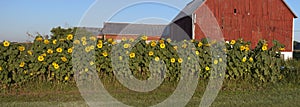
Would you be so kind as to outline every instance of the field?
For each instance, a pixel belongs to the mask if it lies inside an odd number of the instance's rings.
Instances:
[[[270,106],[280,107],[285,106],[291,107],[291,106],[295,107],[300,106],[300,102],[298,100],[300,97],[300,89],[299,85],[285,84],[276,84],[278,85],[273,85],[260,89],[242,88],[243,86],[227,86],[231,88],[221,90],[218,96],[212,105],[217,107],[248,106],[255,107],[259,106],[263,107]],[[34,83],[16,90],[12,90],[6,93],[1,93],[0,98],[0,106],[10,106],[35,107],[46,106],[44,107],[53,106],[65,106],[63,107],[75,106],[86,107],[87,105],[74,84],[63,84],[56,86],[50,83]],[[112,85],[106,84],[106,88],[111,94],[113,96],[120,101],[126,104],[134,106],[149,106],[158,103],[162,101],[166,98],[173,93],[169,90],[174,90],[175,86],[169,85],[170,86],[161,87],[158,92],[140,93],[136,93],[129,90],[119,85]],[[204,83],[199,83],[198,87],[194,95],[190,101],[187,106],[192,106],[190,107],[198,106],[201,100],[202,95],[204,91]],[[249,87],[249,84],[246,85],[244,84],[244,87]]]

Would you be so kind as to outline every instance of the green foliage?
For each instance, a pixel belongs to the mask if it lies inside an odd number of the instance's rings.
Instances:
[[[74,82],[74,77],[73,67],[78,70],[79,75],[94,76],[90,69],[96,66],[97,73],[101,78],[105,78],[113,80],[115,76],[113,69],[112,59],[115,59],[122,63],[129,58],[128,63],[116,67],[115,69],[122,71],[127,71],[131,73],[139,79],[144,80],[151,76],[150,70],[158,71],[165,70],[167,74],[162,74],[167,81],[179,81],[181,77],[182,71],[188,72],[192,75],[198,75],[202,79],[208,79],[212,73],[219,73],[213,76],[222,77],[223,74],[227,80],[247,80],[261,84],[272,82],[273,83],[283,80],[290,73],[289,69],[285,70],[280,69],[283,66],[287,66],[283,60],[279,58],[280,54],[280,50],[284,46],[274,40],[274,46],[268,49],[265,41],[260,41],[257,45],[255,49],[250,49],[250,42],[246,42],[241,40],[233,40],[223,46],[224,44],[212,40],[206,39],[199,41],[190,41],[174,42],[169,39],[156,41],[146,41],[147,38],[144,35],[138,43],[131,39],[125,41],[125,39],[118,43],[112,39],[104,40],[97,40],[95,36],[86,33],[74,39],[73,34],[77,30],[71,29],[62,29],[59,27],[50,31],[55,35],[50,39],[45,39],[40,36],[35,38],[34,43],[25,44],[11,43],[7,47],[3,41],[0,46],[0,84],[1,88],[5,88],[9,86],[17,86],[22,84],[27,81],[36,81],[67,82]],[[85,55],[87,58],[81,60],[76,57],[84,57]],[[218,71],[226,71],[225,75]],[[77,58],[72,60],[72,55]],[[125,72],[124,77],[129,76]],[[182,70],[182,67],[189,68]],[[152,63],[154,67],[149,67]],[[88,57],[90,55],[95,55],[92,57]],[[24,51],[21,47],[25,47]],[[79,63],[81,62],[89,62],[87,63]]]

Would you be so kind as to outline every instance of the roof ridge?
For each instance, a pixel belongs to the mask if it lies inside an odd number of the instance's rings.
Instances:
[[[104,24],[123,24],[136,25],[165,25],[165,26],[169,24],[157,24],[143,23],[136,23],[122,22],[104,22]]]

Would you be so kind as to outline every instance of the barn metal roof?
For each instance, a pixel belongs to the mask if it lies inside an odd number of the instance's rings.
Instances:
[[[94,35],[101,35],[102,34],[101,29],[102,31],[102,28],[90,27],[78,27],[78,29],[81,29],[86,31]]]
[[[204,1],[205,0],[194,0],[192,1],[188,4],[184,8],[173,20],[173,22],[174,22],[184,17],[185,17],[189,16],[190,18],[195,11]]]
[[[166,27],[167,29],[167,25],[162,25],[156,24],[158,25],[152,24],[140,24],[122,23],[116,23],[106,22],[108,23],[104,23],[104,28],[103,26],[102,33],[105,34],[122,35],[141,35],[154,36],[158,36],[162,35]]]

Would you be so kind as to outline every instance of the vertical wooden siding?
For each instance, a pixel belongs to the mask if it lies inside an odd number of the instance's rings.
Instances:
[[[241,38],[247,41],[252,41],[252,49],[260,39],[264,39],[268,41],[269,47],[273,46],[272,41],[274,40],[278,40],[286,46],[286,51],[292,51],[292,40],[293,20],[294,16],[281,0],[207,0],[205,3],[211,10],[216,18],[222,30],[225,40],[239,39]],[[199,39],[205,37],[199,26],[197,25],[202,23],[196,23],[195,29],[196,39]],[[197,15],[197,17],[201,17],[201,6],[195,12]],[[236,10],[236,13],[233,11]]]

